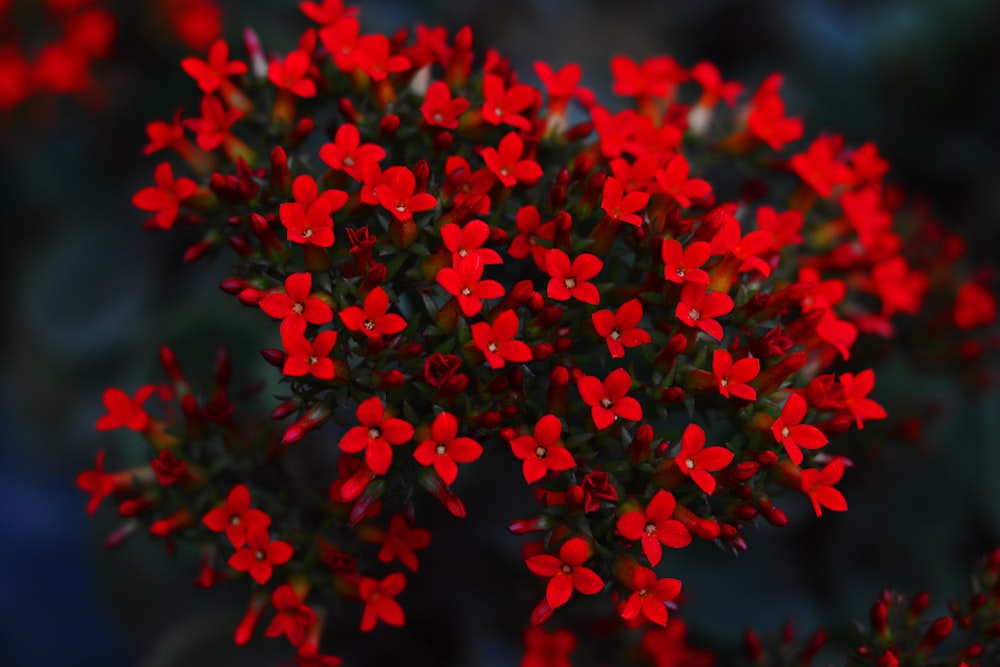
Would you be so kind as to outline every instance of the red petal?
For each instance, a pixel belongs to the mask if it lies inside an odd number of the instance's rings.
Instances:
[[[549,554],[542,554],[526,559],[525,564],[530,571],[538,576],[547,577],[552,577],[561,572],[561,568],[563,563],[559,558]]]
[[[588,568],[575,567],[572,574],[572,578],[575,589],[584,594],[591,595],[600,592],[604,587],[604,582],[594,571]]]
[[[572,579],[561,571],[551,578],[548,583],[546,589],[546,599],[552,608],[556,608],[565,604],[571,596],[573,591]]]

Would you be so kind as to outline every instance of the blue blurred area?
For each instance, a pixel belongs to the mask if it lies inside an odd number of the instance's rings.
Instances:
[[[72,483],[78,471],[91,467],[98,448],[112,446],[121,461],[129,460],[129,441],[93,434],[104,387],[132,389],[159,376],[155,353],[163,342],[176,346],[189,365],[206,368],[219,341],[236,339],[254,361],[237,369],[246,377],[263,374],[234,303],[213,287],[224,274],[226,262],[178,267],[188,236],[141,231],[142,214],[130,205],[131,195],[150,181],[155,160],[142,158],[146,122],[197,106],[197,94],[176,63],[185,55],[135,2],[111,2],[121,20],[116,54],[98,74],[108,87],[104,107],[92,110],[71,100],[38,105],[0,123],[0,199],[3,203],[1,273],[8,325],[0,331],[0,597],[0,666],[197,664],[171,661],[162,655],[184,655],[179,637],[203,632],[202,647],[228,640],[240,603],[190,588],[191,564],[173,562],[144,538],[112,555],[102,552],[103,532],[115,525],[110,506],[97,519],[85,516],[86,497]],[[687,67],[704,58],[718,62],[725,76],[753,86],[771,71],[784,71],[789,110],[806,118],[810,132],[839,131],[854,145],[873,138],[893,164],[894,179],[927,199],[944,222],[969,234],[974,256],[995,264],[1000,247],[1000,134],[999,3],[992,0],[738,2],[734,0],[608,3],[601,0],[515,0],[472,3],[434,0],[425,3],[361,2],[363,27],[388,32],[416,22],[473,27],[477,49],[496,45],[529,80],[534,59],[583,64],[588,85],[605,98],[610,87],[608,60],[613,55],[671,54]],[[920,391],[948,406],[929,447],[872,452],[845,480],[851,512],[813,522],[804,506],[799,528],[781,532],[764,527],[751,536],[751,553],[739,559],[706,550],[684,575],[693,611],[720,610],[727,630],[711,639],[734,643],[744,623],[755,622],[774,632],[783,619],[798,615],[810,627],[834,617],[862,616],[881,585],[930,586],[938,601],[961,592],[970,560],[1000,537],[1000,509],[994,489],[1000,450],[996,392],[970,401],[953,387],[930,381]],[[286,49],[306,24],[289,1],[232,1],[223,4],[229,38],[236,41],[243,25],[257,25],[275,51]],[[509,664],[520,655],[493,635],[478,635],[465,642],[482,650],[479,664]],[[491,568],[517,567],[516,545],[506,542]],[[468,618],[491,618],[467,592],[458,604]],[[464,541],[443,539],[428,555],[469,547]],[[248,663],[245,652],[218,658],[215,665]],[[888,381],[883,392],[912,392],[911,384]],[[481,536],[490,546],[507,538],[499,529]],[[256,664],[273,664],[272,655],[254,652]],[[469,506],[489,516],[491,505]],[[203,616],[184,612],[205,605]]]

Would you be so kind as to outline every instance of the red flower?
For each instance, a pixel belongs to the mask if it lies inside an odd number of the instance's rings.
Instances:
[[[642,218],[635,213],[645,208],[649,200],[649,194],[645,192],[630,192],[626,194],[622,183],[613,177],[608,177],[605,182],[601,207],[611,218],[636,226],[642,225]]]
[[[332,309],[321,299],[311,294],[312,274],[307,272],[290,274],[286,279],[284,292],[273,292],[265,296],[259,303],[262,310],[271,317],[282,320],[281,327],[282,331],[289,330],[300,334],[305,331],[307,323],[318,325],[330,322],[333,317]]]
[[[387,169],[382,175],[381,184],[375,188],[375,192],[381,205],[400,221],[411,220],[413,214],[429,210],[437,206],[437,199],[432,195],[426,192],[413,194],[416,184],[414,175],[409,168],[401,166],[394,166]]]
[[[756,378],[760,370],[760,363],[759,359],[752,357],[743,358],[733,363],[732,355],[726,349],[718,349],[713,352],[712,371],[717,381],[720,394],[726,398],[735,397],[752,401],[756,399],[756,391],[746,383]]]
[[[452,97],[449,87],[442,81],[434,81],[427,89],[424,101],[420,108],[422,114],[428,125],[454,130],[459,126],[459,117],[470,105],[469,101],[462,97]]]
[[[515,222],[518,233],[511,243],[507,252],[514,259],[525,259],[530,253],[538,267],[544,267],[544,257],[548,249],[536,241],[540,240],[553,241],[555,233],[555,224],[553,220],[542,224],[537,207],[531,205],[524,205],[516,213]]]
[[[378,620],[394,626],[402,626],[405,621],[403,610],[393,598],[404,590],[406,582],[405,577],[402,573],[397,572],[389,575],[380,581],[367,577],[362,577],[359,582],[359,596],[365,603],[360,629],[367,632],[374,628]]]
[[[261,510],[251,507],[251,494],[245,485],[240,484],[234,487],[229,493],[223,506],[216,507],[208,511],[202,518],[203,523],[214,532],[224,532],[234,548],[239,548],[245,545],[247,541],[247,531],[251,528],[265,529],[271,524],[271,517]]]
[[[288,54],[284,61],[276,60],[270,62],[268,70],[268,80],[281,90],[286,90],[297,96],[305,98],[313,98],[316,94],[316,86],[314,81],[307,76],[311,65],[310,54],[302,50],[295,50]]]
[[[734,453],[723,447],[714,446],[704,449],[705,439],[704,429],[695,424],[689,424],[682,435],[680,449],[674,460],[681,472],[690,477],[693,482],[705,493],[711,495],[716,487],[716,479],[709,473],[722,470],[734,460]]]
[[[742,84],[735,82],[724,82],[718,69],[712,62],[703,61],[696,64],[689,72],[692,79],[696,81],[702,88],[702,94],[698,101],[697,106],[709,108],[714,107],[721,98],[731,108],[735,103],[737,97],[742,91]]]
[[[665,238],[662,243],[661,256],[664,263],[664,278],[669,281],[680,284],[689,283],[699,283],[707,285],[709,281],[709,275],[700,268],[709,258],[711,254],[711,245],[703,241],[692,242],[686,249],[675,239]]]
[[[532,436],[524,435],[513,439],[510,444],[514,455],[523,462],[522,471],[526,482],[530,484],[542,479],[550,471],[563,471],[575,467],[576,463],[572,455],[561,441],[562,424],[556,416],[550,414],[542,417],[535,425]]]
[[[387,313],[389,302],[386,292],[380,287],[376,287],[366,296],[363,309],[357,306],[351,306],[339,311],[339,317],[349,330],[362,333],[371,338],[379,338],[383,335],[392,335],[403,331],[407,325],[406,320],[400,315]]]
[[[145,432],[151,420],[142,405],[156,390],[155,385],[144,385],[137,390],[135,396],[131,398],[121,390],[117,388],[109,388],[104,391],[102,400],[109,413],[99,418],[96,427],[98,431],[105,431],[125,427],[138,432]]]
[[[513,310],[506,310],[496,317],[492,324],[484,322],[474,323],[471,328],[472,339],[476,346],[484,355],[491,368],[496,369],[503,367],[506,361],[517,363],[526,363],[532,359],[532,352],[528,345],[521,341],[514,340],[520,324],[519,319]]]
[[[851,373],[843,373],[837,378],[843,389],[843,399],[846,406],[854,418],[858,429],[864,429],[864,419],[885,419],[887,414],[883,407],[873,400],[867,397],[874,387],[875,379],[874,370],[868,369],[855,375]]]
[[[385,408],[379,397],[371,397],[360,404],[355,413],[360,425],[348,430],[338,443],[342,451],[353,454],[364,450],[366,464],[376,475],[384,475],[389,469],[392,459],[392,450],[390,445],[402,445],[412,439],[414,432],[413,426],[402,419],[385,417]]]
[[[397,557],[404,566],[413,571],[418,571],[418,560],[413,550],[426,548],[431,539],[431,532],[425,529],[411,529],[402,515],[396,514],[392,518],[387,532],[379,529],[374,537],[383,544],[377,556],[382,563],[390,563]]]
[[[651,569],[638,565],[633,572],[632,579],[628,585],[633,591],[623,607],[621,613],[622,618],[629,620],[636,618],[640,612],[650,621],[661,626],[666,626],[668,615],[666,609],[666,605],[676,599],[681,589],[681,580],[670,578],[658,579],[656,573]]]
[[[358,67],[370,76],[373,81],[380,81],[386,79],[389,75],[409,69],[411,65],[410,60],[403,55],[390,55],[391,46],[387,36],[380,34],[370,34],[359,37],[354,55]]]
[[[229,77],[241,75],[247,72],[247,67],[245,63],[236,60],[230,61],[228,44],[220,39],[213,43],[209,49],[207,62],[192,56],[181,61],[181,65],[185,72],[193,78],[203,93],[209,94],[220,88]]]
[[[662,558],[662,546],[681,548],[690,544],[692,537],[686,526],[679,521],[671,518],[677,505],[673,495],[666,490],[659,490],[650,501],[644,511],[631,511],[624,514],[617,520],[617,529],[628,540],[641,540],[642,550],[652,566],[656,566]]]
[[[531,122],[519,113],[530,106],[535,99],[537,92],[532,86],[521,84],[505,89],[503,79],[497,75],[485,74],[482,87],[484,98],[484,103],[482,109],[482,117],[485,122],[494,125],[498,125],[503,122],[522,130],[530,130]]]
[[[525,654],[519,667],[571,667],[568,655],[575,649],[577,642],[575,635],[568,630],[562,629],[550,632],[538,627],[532,627],[525,630],[523,637],[523,641],[525,648]]]
[[[362,167],[367,163],[379,163],[386,155],[385,149],[373,143],[361,144],[360,132],[356,126],[346,122],[338,128],[333,143],[327,143],[321,147],[319,155],[322,161],[335,171],[344,171],[356,181],[362,181]]]
[[[775,151],[780,151],[785,144],[799,139],[803,133],[803,124],[800,118],[786,118],[784,104],[778,95],[776,90],[780,83],[780,75],[772,75],[760,88],[773,88],[773,92],[758,91],[753,98],[750,112],[747,119],[748,130],[754,136],[768,144]]]
[[[431,427],[430,438],[421,442],[414,452],[414,458],[423,466],[432,466],[447,486],[454,482],[458,473],[457,463],[468,463],[476,460],[481,456],[483,449],[479,443],[469,437],[456,437],[458,432],[458,422],[454,415],[443,411],[435,419]]]
[[[957,327],[962,330],[968,330],[991,324],[996,319],[997,307],[996,301],[989,291],[977,283],[969,282],[961,286],[957,293],[952,317]]]
[[[206,95],[201,101],[201,117],[185,120],[185,125],[196,133],[196,141],[199,147],[207,151],[213,150],[223,144],[230,135],[230,127],[245,114],[237,108],[231,108],[227,110],[219,99],[211,95]]]
[[[688,78],[688,73],[670,57],[660,56],[648,58],[640,65],[630,58],[623,56],[614,56],[611,61],[611,68],[614,79],[612,91],[617,95],[639,97],[648,97],[664,99],[672,96],[677,86]]]
[[[537,555],[526,559],[526,565],[531,572],[539,576],[549,578],[545,596],[549,606],[554,609],[564,605],[570,598],[574,590],[587,595],[596,594],[604,588],[604,581],[591,569],[582,566],[590,557],[590,547],[582,537],[575,537],[564,542],[560,548],[558,557],[548,554]]]
[[[149,226],[166,230],[172,228],[178,214],[180,204],[198,191],[198,185],[191,179],[184,177],[174,180],[171,163],[163,162],[157,166],[154,176],[157,186],[143,188],[133,196],[132,201],[133,205],[142,210],[157,213],[154,217],[147,222]]]
[[[851,180],[852,172],[847,165],[837,160],[838,154],[842,146],[842,139],[838,136],[818,137],[810,146],[805,153],[796,154],[790,159],[789,164],[794,171],[822,197],[828,197],[835,186],[845,184]]]
[[[705,181],[701,179],[689,179],[689,166],[687,160],[682,154],[678,153],[669,161],[665,167],[657,170],[654,174],[655,179],[664,193],[673,198],[682,208],[690,205],[692,199],[698,199],[711,193],[711,186]]]
[[[471,220],[462,227],[453,223],[449,223],[441,227],[440,232],[445,248],[453,254],[455,264],[470,253],[479,256],[486,265],[503,263],[502,259],[498,253],[492,249],[480,247],[489,239],[490,227],[487,223],[481,220]]]
[[[357,69],[357,59],[356,55],[360,30],[360,23],[355,16],[342,16],[332,22],[327,23],[319,32],[320,41],[332,57],[336,66],[341,72],[349,73]]]
[[[543,171],[536,161],[528,159],[521,159],[524,152],[524,144],[520,136],[514,132],[510,132],[502,138],[497,148],[489,146],[482,149],[481,156],[489,170],[507,187],[512,187],[520,183],[525,186],[532,185],[542,177]]]
[[[795,465],[800,465],[804,457],[800,448],[817,449],[827,444],[828,440],[825,434],[816,427],[800,423],[806,414],[807,406],[805,399],[799,394],[793,393],[788,397],[781,414],[770,427],[775,440],[783,445],[790,458]]]
[[[94,514],[103,499],[109,495],[123,491],[130,490],[134,487],[134,480],[131,472],[106,473],[103,468],[103,464],[106,452],[102,449],[96,456],[95,470],[81,472],[76,479],[76,483],[79,488],[90,495],[87,507],[88,514]]]
[[[714,318],[724,315],[732,311],[734,304],[732,300],[728,295],[721,292],[707,292],[707,285],[689,282],[684,285],[681,295],[681,299],[676,308],[675,314],[684,324],[698,328],[717,340],[721,341],[723,334],[723,328]]]
[[[800,233],[804,222],[802,211],[790,210],[779,214],[776,210],[768,206],[761,206],[756,213],[757,229],[770,233],[772,238],[771,250],[780,251],[786,247],[803,243],[803,238]]]
[[[840,491],[832,487],[842,478],[844,471],[843,459],[835,458],[821,469],[806,469],[801,472],[801,489],[809,498],[817,516],[822,516],[822,507],[835,511],[847,511],[847,505],[846,500]]]
[[[266,529],[257,525],[247,527],[246,536],[246,543],[233,554],[228,561],[229,565],[239,572],[248,572],[257,583],[264,584],[270,579],[274,566],[283,564],[291,560],[294,550],[288,543],[281,541],[272,541]]]
[[[299,8],[305,16],[322,26],[327,26],[336,22],[342,17],[351,16],[357,12],[357,8],[352,7],[344,8],[343,4],[343,0],[324,0],[320,3],[314,2],[310,0],[306,0],[299,3]]]
[[[550,298],[561,301],[568,301],[571,297],[588,304],[595,305],[599,304],[600,294],[598,290],[589,280],[597,275],[603,268],[603,261],[594,255],[587,253],[580,254],[572,262],[564,251],[557,249],[550,249],[545,255],[545,270],[550,278],[547,288],[547,293]]]
[[[637,399],[627,395],[633,381],[628,371],[619,368],[612,371],[603,382],[596,377],[590,376],[581,377],[578,382],[578,390],[583,401],[591,407],[591,415],[596,427],[600,430],[609,426],[618,418],[637,421],[642,419],[642,409]]]
[[[482,310],[482,299],[489,299],[502,297],[506,293],[503,287],[499,282],[492,280],[481,280],[484,269],[483,260],[477,255],[469,255],[459,261],[455,268],[447,267],[440,269],[436,275],[436,282],[450,294],[456,298],[463,313],[468,317],[475,315]]]
[[[304,641],[306,629],[318,622],[319,618],[315,611],[308,606],[289,584],[283,584],[274,590],[271,600],[277,611],[276,615],[265,632],[266,637],[275,637],[286,635],[292,646],[298,646]]]
[[[282,371],[285,375],[296,377],[308,375],[324,380],[332,380],[335,376],[335,366],[330,355],[336,343],[338,333],[334,331],[322,331],[311,343],[301,332],[288,328],[283,328],[281,332],[283,349],[287,352]]]
[[[596,332],[605,339],[612,358],[620,358],[624,356],[624,347],[634,347],[651,341],[649,333],[645,330],[637,327],[643,316],[642,306],[638,299],[631,299],[621,305],[616,313],[607,309],[592,313],[592,321]]]

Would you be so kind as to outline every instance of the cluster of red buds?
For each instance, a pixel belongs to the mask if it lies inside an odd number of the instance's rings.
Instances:
[[[534,64],[541,88],[522,82],[500,53],[475,54],[471,31],[421,27],[390,36],[362,33],[357,11],[328,0],[299,5],[312,24],[291,51],[272,52],[248,29],[242,57],[224,40],[180,64],[203,94],[197,115],[149,123],[147,154],[168,153],[133,203],[152,215],[146,226],[167,231],[179,223],[201,232],[184,257],[190,261],[231,247],[236,263],[221,287],[272,327],[275,344],[262,355],[281,372],[284,391],[271,417],[294,420],[282,430],[236,419],[227,392],[228,364],[222,359],[212,393],[197,395],[168,350],[162,354],[172,382],[159,393],[180,406],[164,422],[151,417],[143,406],[157,387],[107,391],[100,429],[126,427],[145,434],[155,454],[149,466],[117,473],[90,470],[78,479],[95,508],[102,497],[119,493],[129,532],[144,523],[156,537],[198,543],[206,555],[200,584],[248,576],[255,588],[235,641],[245,643],[268,613],[267,636],[287,636],[303,665],[337,665],[340,659],[319,654],[321,625],[356,602],[361,630],[405,623],[404,588],[432,534],[420,524],[419,486],[456,517],[466,517],[461,480],[491,456],[513,456],[522,472],[508,484],[533,489],[538,511],[508,528],[533,540],[523,545],[524,569],[536,577],[537,605],[526,611],[525,665],[562,665],[578,640],[569,630],[545,631],[567,604],[614,618],[622,631],[641,628],[646,660],[688,651],[690,664],[709,664],[711,656],[685,645],[685,626],[671,614],[681,597],[683,549],[698,539],[738,552],[747,549],[747,526],[760,518],[779,527],[790,521],[772,497],[791,490],[784,502],[840,513],[849,505],[837,485],[851,464],[829,441],[888,415],[872,396],[876,379],[861,342],[892,339],[900,328],[919,326],[943,342],[937,360],[966,360],[989,349],[996,307],[983,275],[964,276],[956,263],[962,247],[935,224],[905,208],[900,193],[882,181],[889,167],[871,143],[852,147],[833,134],[802,143],[803,122],[787,115],[775,74],[748,94],[706,61],[687,69],[668,57],[612,58],[613,91],[628,108],[611,112],[581,85],[580,67]],[[327,476],[318,494],[295,483],[277,461],[311,434],[329,441],[315,453],[312,473]]]

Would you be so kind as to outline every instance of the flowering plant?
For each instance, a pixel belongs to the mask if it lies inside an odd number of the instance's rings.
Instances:
[[[802,143],[803,121],[787,114],[775,74],[748,96],[707,61],[686,69],[668,57],[612,59],[613,91],[628,107],[614,113],[581,85],[580,67],[534,64],[541,88],[524,83],[495,50],[477,59],[470,31],[420,27],[391,36],[362,33],[357,11],[331,0],[300,3],[311,23],[293,50],[270,55],[249,29],[244,59],[224,40],[180,64],[203,94],[197,116],[149,123],[147,154],[169,151],[184,163],[162,160],[133,200],[155,230],[191,225],[202,235],[184,254],[189,262],[231,247],[236,259],[222,289],[259,314],[276,342],[261,354],[281,373],[281,394],[269,417],[293,422],[279,428],[231,398],[229,358],[221,352],[210,390],[197,391],[168,347],[160,350],[169,383],[106,391],[99,430],[129,428],[145,436],[151,462],[129,471],[104,472],[104,453],[77,479],[93,511],[112,494],[127,522],[110,539],[114,545],[146,523],[157,539],[197,544],[204,556],[199,586],[248,577],[253,593],[234,640],[247,643],[266,613],[265,635],[289,640],[301,665],[341,664],[318,649],[325,625],[357,623],[362,631],[407,623],[405,591],[432,540],[424,491],[454,517],[467,518],[464,478],[502,476],[504,494],[530,489],[536,504],[531,516],[509,519],[508,531],[522,537],[523,581],[534,590],[533,608],[525,608],[525,665],[563,665],[579,638],[569,630],[544,630],[577,619],[614,618],[595,658],[618,664],[628,655],[655,664],[711,664],[712,653],[688,646],[676,611],[684,590],[675,568],[696,540],[737,552],[748,549],[746,528],[760,517],[778,527],[790,523],[782,506],[803,501],[817,516],[849,508],[838,484],[853,463],[837,442],[888,414],[876,398],[871,349],[917,325],[934,331],[941,348],[914,351],[942,364],[978,358],[989,347],[996,306],[982,276],[966,276],[956,261],[961,250],[938,226],[906,209],[899,192],[883,182],[889,166],[871,143],[848,148],[837,134]],[[921,604],[915,597],[901,633],[888,630],[897,599],[886,593],[872,612],[871,635],[853,656],[863,664],[929,664],[952,625],[936,621],[919,635]],[[968,608],[972,638],[950,655],[972,661],[996,648],[991,634],[999,615],[996,554],[980,576],[984,589]],[[300,447],[310,447],[309,475],[282,462]],[[967,362],[969,386],[984,387],[986,376]],[[753,639],[748,655],[762,665],[766,652]],[[162,417],[144,407],[155,394],[164,405]],[[806,664],[823,642],[806,647],[798,664]],[[927,238],[937,238],[944,253],[925,251]]]

